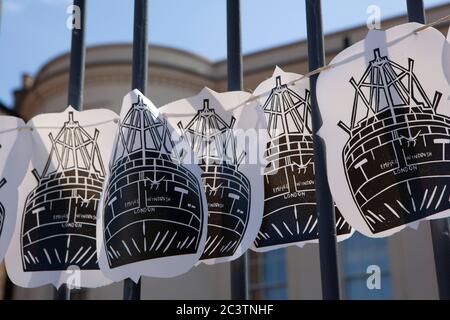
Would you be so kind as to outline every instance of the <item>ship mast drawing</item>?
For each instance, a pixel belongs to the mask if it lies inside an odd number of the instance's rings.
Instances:
[[[250,196],[251,188],[248,178],[238,168],[245,156],[245,151],[238,155],[235,136],[233,130],[236,118],[232,117],[230,123],[226,123],[216,112],[214,108],[210,106],[210,99],[204,99],[202,107],[184,128],[181,122],[177,123],[183,136],[197,156],[199,163],[204,172],[202,178],[208,204],[208,230],[205,248],[201,260],[232,256],[241,243],[248,225],[251,202]]]
[[[313,142],[312,131],[310,96],[309,90],[304,90],[306,95],[302,96],[281,82],[281,76],[277,76],[275,80],[275,86],[262,106],[267,122],[268,139],[265,157],[268,162],[265,172],[264,185],[265,194],[263,222],[255,242],[255,247],[264,247],[282,244],[299,242],[316,239],[318,235],[314,174]],[[336,208],[337,235],[351,233],[351,228]]]
[[[34,271],[48,271],[65,270],[70,266],[75,265],[84,270],[91,270],[98,269],[96,250],[96,212],[105,175],[105,171],[97,142],[99,132],[96,128],[93,137],[73,118],[73,112],[69,112],[67,121],[55,137],[50,132],[49,137],[52,144],[48,159],[41,175],[36,169],[32,171],[38,183],[28,196],[26,201],[22,223],[21,245],[23,268],[25,272]]]
[[[450,209],[450,118],[437,112],[442,93],[436,92],[431,100],[414,72],[414,60],[410,58],[406,67],[381,55],[380,49],[374,49],[373,58],[359,81],[351,77],[350,82],[355,90],[350,126],[341,121],[338,125],[348,134],[349,138],[343,150],[342,157],[348,184],[361,215],[372,232],[377,233]]]
[[[6,212],[4,207],[2,203],[0,201],[0,237],[1,235],[5,218]],[[0,179],[0,188],[2,188],[7,182],[5,178],[4,177],[1,181]]]
[[[113,154],[113,161],[110,167],[110,176],[104,201],[104,235],[109,266],[113,268],[140,261],[157,258],[187,254],[195,254],[199,246],[203,225],[202,189],[195,175],[181,163],[182,155],[177,152],[165,119],[158,118],[144,102],[140,95],[138,101],[132,105],[119,127],[119,135]]]

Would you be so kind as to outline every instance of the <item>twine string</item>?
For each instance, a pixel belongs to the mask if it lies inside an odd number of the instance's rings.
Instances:
[[[312,76],[328,70],[336,66],[333,64],[328,64],[323,66],[309,72],[301,76],[286,83],[289,86],[293,86],[298,82]],[[416,34],[430,27],[432,27],[446,21],[450,20],[450,15],[447,15],[427,24],[425,24],[417,29],[413,30],[411,34]],[[234,108],[235,109],[248,104],[256,100],[264,97],[270,94],[271,90],[269,90],[257,95],[253,95],[248,99]]]
[[[328,64],[323,66],[309,72],[295,79],[288,81],[285,85],[292,86],[299,82],[312,76],[331,69],[336,66],[333,64]],[[16,130],[21,131],[25,131],[27,130],[32,131],[35,129],[58,129],[61,127],[53,126],[34,126],[27,125],[14,128],[8,129],[0,131],[0,134]],[[412,31],[412,34],[416,34],[430,27],[432,27],[446,21],[450,20],[450,15],[447,15],[436,20],[432,22],[426,24]],[[257,95],[252,94],[248,99],[231,109],[232,110],[236,109],[243,106],[247,105],[254,101],[266,96],[272,91],[270,90],[264,92]],[[120,117],[84,126],[85,127],[90,127],[111,122],[112,121],[116,123],[120,122]]]
[[[52,130],[53,129],[61,129],[61,126],[37,126],[27,125],[27,124],[23,126],[19,126],[15,128],[6,129],[4,130],[0,130],[0,134],[1,134],[13,131],[32,131],[36,129]],[[108,120],[100,121],[95,123],[84,125],[82,126],[85,128],[94,127],[111,122],[118,123],[120,122],[120,118],[114,118]]]

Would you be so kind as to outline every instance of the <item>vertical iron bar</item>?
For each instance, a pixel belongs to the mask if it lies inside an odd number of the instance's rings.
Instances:
[[[68,104],[78,111],[82,110],[83,104],[84,79],[85,65],[85,39],[86,17],[86,0],[74,0],[73,5],[79,8],[80,18],[80,29],[77,29],[75,24],[72,30],[70,64]],[[76,20],[78,17],[74,16]]]
[[[340,298],[339,293],[339,285],[337,259],[337,252],[334,204],[328,184],[324,141],[316,134],[322,124],[322,120],[318,107],[316,93],[316,86],[318,75],[312,75],[310,80],[312,118],[314,152],[316,197],[319,220],[318,224],[319,228],[319,242],[322,294],[324,300],[337,300]],[[307,35],[308,49],[309,70],[311,71],[323,66],[325,62],[324,45],[324,40],[322,28],[321,0],[305,0],[306,6]]]
[[[241,47],[241,35],[240,0],[227,0],[227,60],[228,82],[228,90],[231,91],[242,90],[243,86],[242,52]],[[248,294],[247,285],[248,281],[247,276],[248,257],[246,252],[240,257],[230,263],[231,295],[231,300],[247,300],[247,295]]]
[[[137,89],[142,92],[142,94],[146,95],[147,87],[148,65],[148,0],[135,0],[134,17],[133,47],[132,79],[132,89]]]
[[[227,0],[227,56],[228,78],[228,90],[232,91],[237,90],[242,90],[243,86],[242,52],[241,43],[240,0]]]
[[[449,228],[449,224],[447,219],[440,219],[436,220],[431,220],[430,224],[432,239],[435,262],[436,273],[438,284],[439,296],[441,300],[450,300],[450,245]]]
[[[54,300],[70,300],[71,298],[71,290],[65,285],[67,284],[62,284],[59,288],[54,291]]]
[[[132,89],[138,89],[144,95],[146,95],[147,89],[148,65],[148,0],[135,0],[134,15],[133,47],[132,78]],[[141,279],[136,283],[129,279],[124,279],[123,298],[125,300],[141,300]]]
[[[416,22],[420,23],[425,24],[425,15],[424,4],[422,0],[407,0],[407,4],[408,18],[409,22]]]
[[[430,225],[436,272],[440,300],[450,300],[450,244],[449,223],[447,219],[439,219],[435,220],[431,220]],[[422,0],[407,0],[408,17],[410,22],[416,22],[425,24],[426,20],[425,15],[424,4]]]
[[[83,102],[84,79],[85,63],[85,39],[86,17],[86,0],[73,0],[74,12],[73,10],[74,20],[72,31],[70,62],[69,81],[68,94],[68,105],[70,105],[77,110],[82,110]],[[55,291],[54,298],[57,300],[71,300],[71,290],[64,284]],[[78,12],[81,16],[76,16]],[[78,29],[77,22],[79,22],[79,27]]]
[[[10,279],[6,272],[6,268],[5,271],[6,277],[5,281],[4,290],[4,295],[3,299],[6,300],[12,300],[13,296],[13,284]],[[3,8],[3,0],[0,0],[0,31],[2,30],[2,26]]]

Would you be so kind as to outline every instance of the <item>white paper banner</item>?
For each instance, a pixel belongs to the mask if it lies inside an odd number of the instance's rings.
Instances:
[[[114,149],[110,164],[108,180],[104,190],[103,213],[98,215],[99,219],[97,233],[99,244],[102,248],[99,259],[101,268],[107,276],[116,281],[128,278],[137,281],[141,276],[172,277],[188,271],[198,260],[204,248],[207,220],[206,202],[201,183],[201,168],[193,163],[191,153],[186,144],[178,143],[179,138],[151,101],[141,94],[137,89],[125,96],[121,111],[121,123],[115,139]]]
[[[267,165],[264,180],[264,190],[265,194],[264,215],[261,228],[255,241],[254,251],[267,251],[291,245],[303,246],[306,242],[318,242],[318,217],[316,209],[316,203],[314,173],[313,143],[310,100],[309,78],[304,78],[293,85],[289,83],[302,76],[294,73],[286,73],[278,66],[271,77],[260,84],[255,90],[253,94],[258,97],[259,106],[264,113],[267,124],[267,130],[268,140],[266,152]],[[352,229],[336,207],[336,229],[339,241],[351,237]]]
[[[106,173],[105,166],[108,162],[112,145],[112,137],[116,129],[118,116],[112,111],[101,109],[79,112],[70,107],[63,112],[38,115],[29,121],[28,126],[32,127],[32,157],[19,191],[19,210],[15,233],[6,258],[6,265],[9,276],[15,284],[24,287],[35,287],[47,284],[52,284],[58,287],[65,282],[70,287],[97,287],[111,283],[101,273],[97,262],[96,235],[96,214]]]
[[[209,264],[231,261],[242,255],[251,245],[255,238],[261,223],[263,206],[262,163],[264,148],[259,147],[265,145],[265,125],[263,115],[255,103],[243,103],[251,97],[250,93],[238,92],[217,93],[205,87],[197,96],[177,101],[164,106],[160,109],[168,118],[172,125],[177,125],[178,131],[194,150],[196,157],[204,172],[202,176],[204,188],[208,202],[208,234],[205,246],[205,250],[201,258],[202,262]]]
[[[20,118],[8,116],[1,116],[0,119],[0,211],[0,263],[5,255],[15,228],[18,209],[18,188],[23,179],[31,157],[31,141],[30,130],[21,130],[25,125],[24,121]]]
[[[450,117],[448,74],[444,74],[443,62],[449,58],[442,53],[448,44],[444,36],[433,27],[414,33],[422,25],[415,23],[408,23],[385,31],[371,30],[366,38],[337,55],[332,61],[333,68],[321,73],[317,84],[318,100],[323,122],[320,132],[326,143],[329,184],[334,198],[342,213],[350,224],[363,234],[374,237],[388,236],[402,229],[408,224],[422,219],[448,216],[450,212]]]

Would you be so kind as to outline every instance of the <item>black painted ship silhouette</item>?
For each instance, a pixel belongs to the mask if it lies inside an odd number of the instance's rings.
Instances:
[[[56,136],[49,134],[52,146],[47,163],[41,175],[34,168],[33,173],[39,183],[27,197],[22,224],[21,244],[23,267],[24,271],[49,271],[64,270],[73,265],[77,266],[82,270],[91,270],[98,269],[96,250],[96,212],[102,189],[105,173],[97,141],[99,132],[96,128],[93,138],[73,117],[73,112],[68,113],[69,118]]]
[[[187,141],[198,158],[200,166],[203,170],[202,179],[206,194],[208,206],[208,230],[205,248],[201,259],[221,258],[233,255],[240,244],[245,233],[249,219],[251,186],[249,181],[243,173],[239,171],[239,166],[246,154],[237,155],[236,144],[233,128],[235,123],[235,118],[231,117],[231,123],[226,123],[209,105],[209,99],[204,99],[202,107],[184,129],[180,121],[178,124],[185,140]]]
[[[265,171],[264,184],[265,196],[263,221],[255,243],[256,248],[311,240],[317,239],[318,233],[315,190],[314,171],[313,142],[311,120],[310,92],[305,89],[305,97],[301,96],[286,85],[281,83],[281,77],[277,76],[275,86],[262,107],[266,116],[269,139],[266,151],[266,159],[268,163]],[[336,208],[336,226],[338,235],[346,234],[351,232],[351,228]]]
[[[377,233],[450,209],[450,117],[436,113],[442,94],[436,91],[431,101],[413,71],[415,61],[408,58],[408,66],[405,67],[380,55],[380,49],[375,49],[373,58],[358,83],[352,77],[350,82],[356,90],[350,127],[341,122],[338,125],[350,135],[343,151],[343,161],[348,183],[361,215],[372,232]]]
[[[138,102],[133,104],[119,127],[119,136],[113,154],[113,162],[110,168],[110,175],[104,202],[104,234],[109,266],[113,268],[135,262],[156,258],[187,254],[195,254],[199,246],[203,225],[202,189],[194,174],[181,163],[182,154],[177,153],[166,120],[155,116],[139,95]]]
[[[5,218],[6,212],[4,207],[2,203],[0,201],[0,235],[1,235],[3,228],[3,226]],[[2,188],[6,183],[7,182],[5,178],[3,178],[0,182],[0,188]]]

